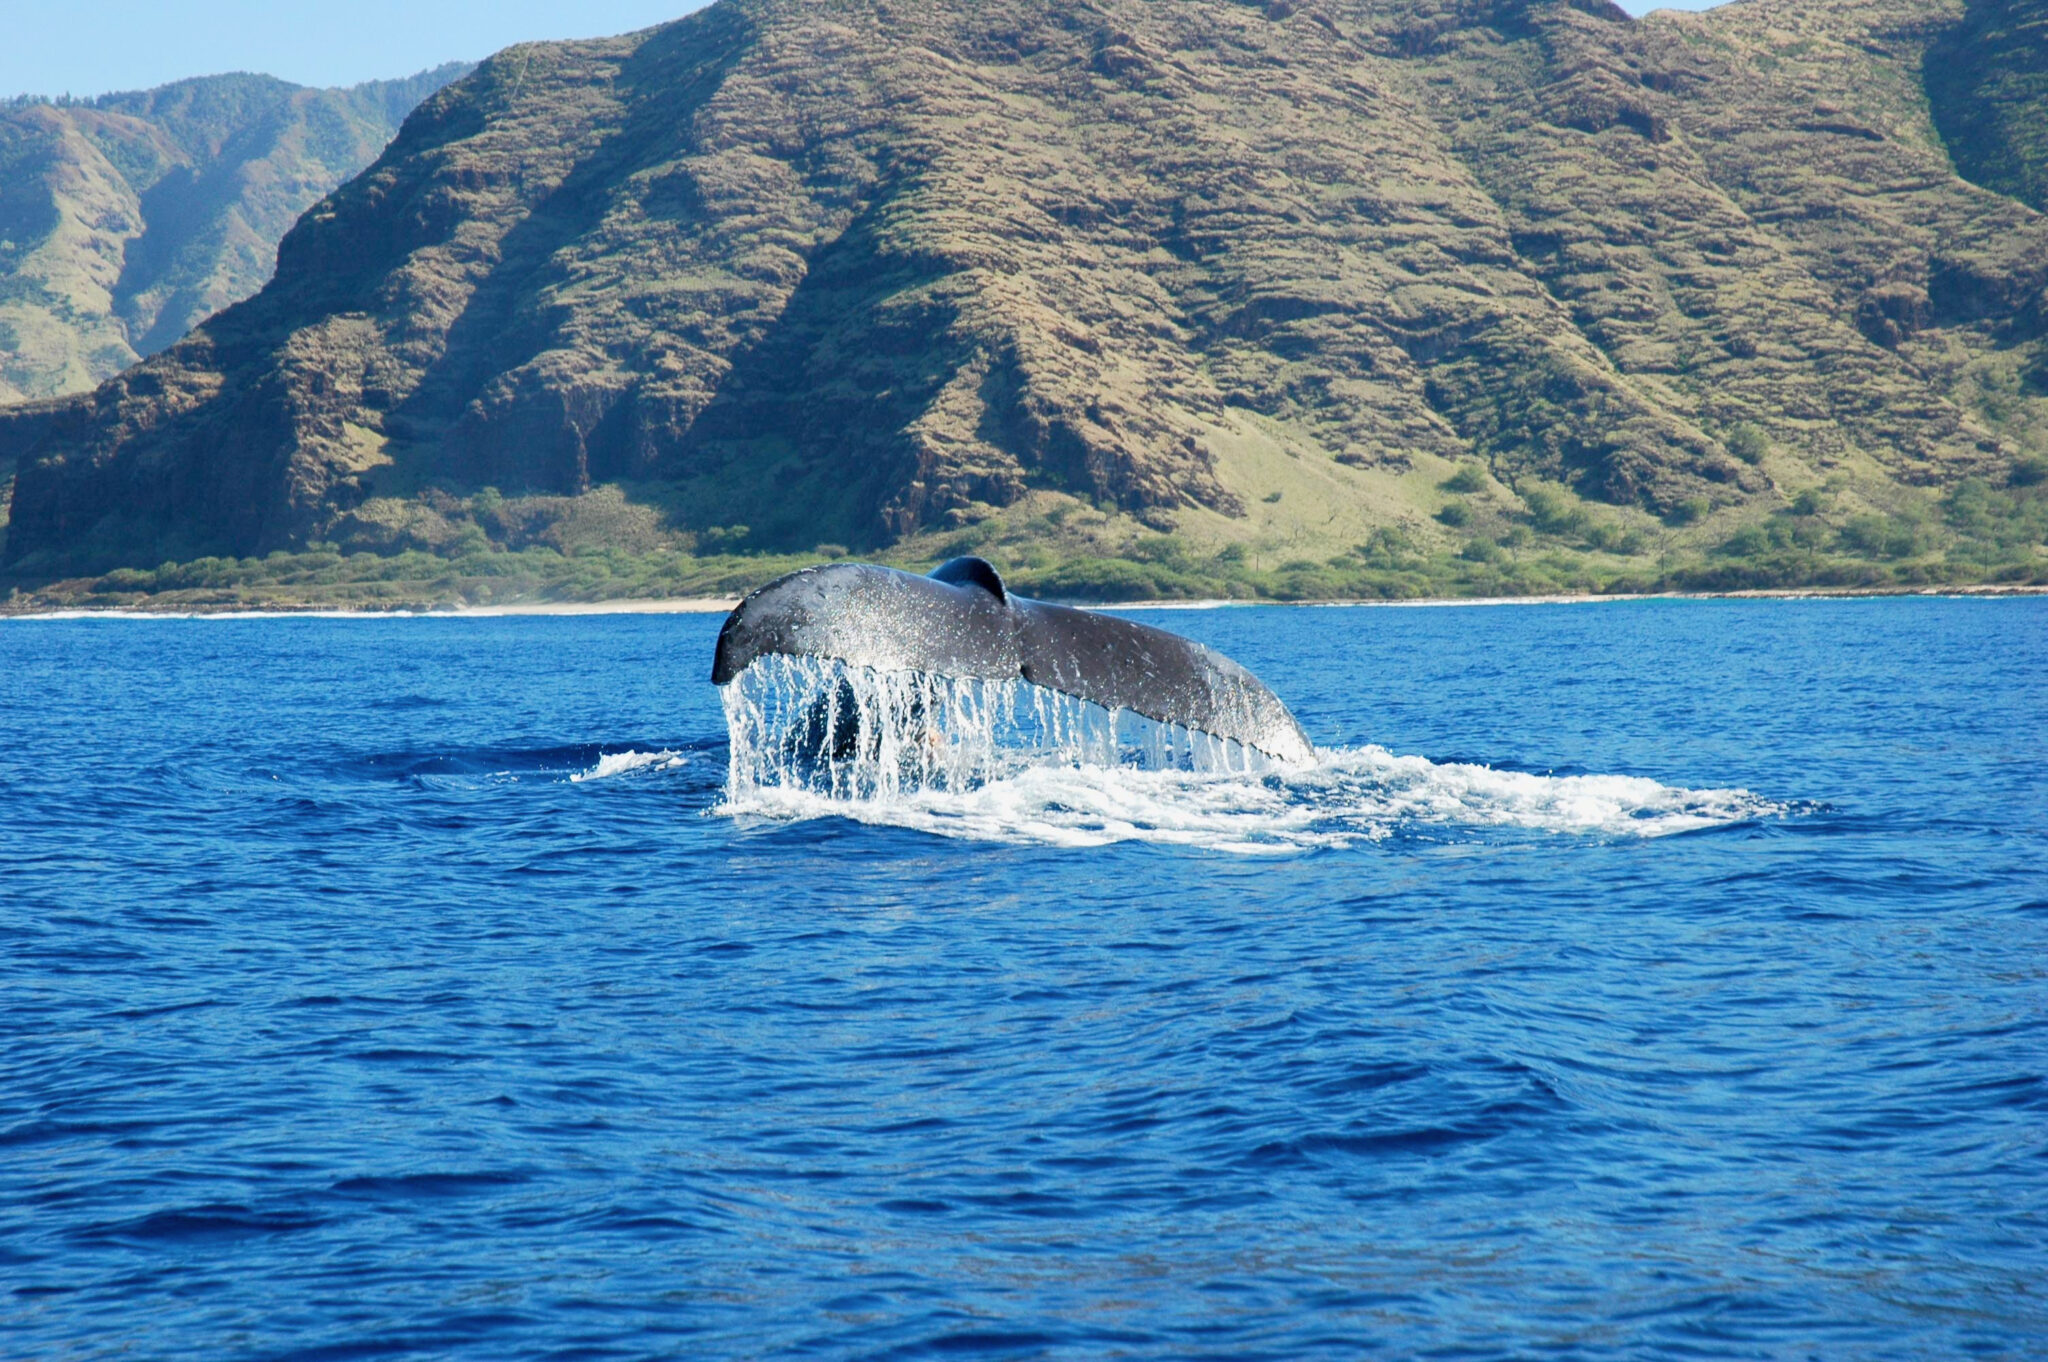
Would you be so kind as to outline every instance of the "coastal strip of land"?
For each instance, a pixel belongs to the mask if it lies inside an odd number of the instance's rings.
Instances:
[[[409,618],[457,619],[722,614],[738,606],[738,597],[683,597],[593,601],[528,601],[491,605],[440,603],[407,606],[346,608],[164,602],[120,606],[11,609],[0,601],[0,621],[318,618],[367,620]],[[1201,600],[1143,599],[1082,603],[1084,608],[1098,610],[1194,610],[1264,606],[1308,608],[1391,608],[1585,605],[1656,601],[1769,600],[1852,600],[1893,598],[1990,599],[2048,596],[2048,584],[1993,584],[1916,588],[1803,588],[1625,593],[1554,593],[1529,595],[1275,601],[1222,598]]]

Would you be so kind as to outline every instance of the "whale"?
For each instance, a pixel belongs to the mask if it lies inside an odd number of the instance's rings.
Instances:
[[[958,557],[923,576],[875,564],[844,563],[801,569],[746,595],[724,622],[717,640],[710,680],[721,688],[732,683],[755,661],[769,655],[836,660],[850,667],[1035,685],[1117,712],[1124,711],[1240,744],[1283,764],[1313,763],[1315,749],[1290,709],[1248,669],[1206,645],[1148,625],[1110,615],[1021,597],[1008,590],[995,566],[978,557]]]

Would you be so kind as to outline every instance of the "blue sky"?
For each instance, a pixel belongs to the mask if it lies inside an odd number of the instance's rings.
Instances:
[[[648,26],[699,8],[703,0],[346,0],[61,0],[55,4],[11,0],[0,40],[0,96],[19,93],[93,95],[113,90],[145,88],[185,77],[235,70],[257,71],[309,85],[340,85],[404,75],[451,60],[474,60],[518,41],[612,34]],[[1621,0],[1635,14],[1657,7],[1705,8],[1721,0]]]
[[[155,86],[180,78],[236,70],[255,71],[310,85],[342,85],[412,73],[451,60],[476,60],[517,41],[615,34],[649,26],[701,7],[702,0],[333,0],[60,0],[56,3],[0,2],[0,96],[19,93],[88,95]]]

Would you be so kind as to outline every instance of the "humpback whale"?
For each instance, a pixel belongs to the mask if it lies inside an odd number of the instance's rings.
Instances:
[[[764,655],[836,660],[852,667],[1004,682],[1023,681],[1097,705],[1236,742],[1286,764],[1313,762],[1313,747],[1288,707],[1249,671],[1211,648],[1169,632],[1117,617],[1033,600],[1009,593],[995,567],[979,557],[950,560],[926,576],[869,564],[836,564],[792,572],[746,596],[727,618],[718,637],[711,680],[723,688]]]

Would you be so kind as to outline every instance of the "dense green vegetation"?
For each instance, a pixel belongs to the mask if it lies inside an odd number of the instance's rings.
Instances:
[[[1254,566],[1240,545],[1203,555],[1170,534],[1142,534],[1111,553],[991,544],[972,531],[881,560],[918,571],[952,554],[982,552],[995,558],[1013,589],[1037,597],[1093,602],[1153,600],[1357,600],[1760,590],[1900,590],[1984,586],[2048,586],[2048,461],[2030,461],[2007,488],[1967,479],[1918,512],[1839,514],[1825,489],[1739,529],[1704,551],[1654,550],[1643,538],[1540,494],[1500,533],[1476,533],[1450,548],[1389,527],[1337,555]],[[704,537],[695,549],[632,550],[598,544],[507,548],[473,527],[445,552],[342,553],[328,545],[258,558],[214,557],[57,581],[0,579],[0,613],[80,607],[426,609],[539,602],[575,603],[736,596],[796,567],[847,555],[836,545],[805,554],[751,554],[726,551],[746,530]]]
[[[1927,82],[1932,112],[1960,172],[1978,183],[2048,211],[2048,13],[2037,0],[1968,0],[1964,21],[1933,48],[1927,63]]]

